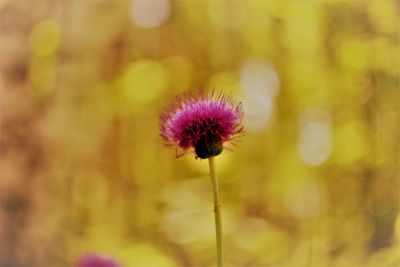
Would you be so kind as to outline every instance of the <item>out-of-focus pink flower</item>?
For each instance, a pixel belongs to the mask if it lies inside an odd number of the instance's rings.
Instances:
[[[79,258],[75,266],[76,267],[121,267],[121,266],[117,261],[110,257],[102,256],[104,255],[92,254],[86,254]]]
[[[167,109],[160,117],[160,127],[161,137],[163,141],[167,146],[175,148],[177,152],[177,157],[179,155],[178,151],[186,152],[191,150],[195,151],[196,156],[203,159],[218,155],[222,152],[224,143],[230,141],[237,135],[243,131],[242,121],[243,113],[241,103],[236,102],[231,95],[226,95],[221,92],[218,93],[214,90],[209,93],[201,91],[197,96],[189,93],[177,98],[176,102]]]

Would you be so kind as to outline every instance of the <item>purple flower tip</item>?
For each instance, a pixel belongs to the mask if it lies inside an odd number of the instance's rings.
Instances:
[[[76,267],[122,267],[115,260],[109,257],[104,256],[95,254],[86,254],[80,258],[76,264]]]
[[[208,93],[201,91],[197,96],[189,93],[177,98],[177,101],[166,110],[160,117],[160,127],[161,137],[164,143],[169,147],[175,148],[177,152],[177,157],[179,155],[178,151],[186,152],[190,150],[194,150],[196,156],[203,159],[218,155],[222,152],[224,143],[230,141],[237,135],[243,131],[242,123],[243,113],[241,103],[234,101],[231,95],[226,95],[221,92],[218,93],[214,90]]]

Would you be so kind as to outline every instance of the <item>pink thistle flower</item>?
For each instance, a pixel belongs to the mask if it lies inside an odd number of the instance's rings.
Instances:
[[[232,141],[235,137],[243,131],[242,123],[243,113],[241,103],[234,101],[231,95],[224,95],[221,91],[217,94],[214,90],[207,94],[202,90],[197,96],[189,93],[177,98],[176,103],[169,107],[160,117],[160,126],[161,138],[166,146],[175,148],[177,152],[177,156],[180,156],[178,151],[188,152],[193,149],[197,157],[204,159],[218,155],[222,152],[224,143]]]
[[[76,264],[76,267],[120,267],[122,266],[113,259],[109,257],[103,256],[96,254],[86,254],[80,258]]]

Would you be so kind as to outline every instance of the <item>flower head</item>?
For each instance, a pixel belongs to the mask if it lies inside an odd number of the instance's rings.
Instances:
[[[167,146],[176,148],[176,150],[185,152],[189,150],[194,150],[197,157],[204,159],[220,154],[223,149],[223,144],[232,140],[235,136],[243,131],[242,123],[243,113],[241,104],[233,100],[231,95],[225,95],[221,92],[217,94],[214,90],[209,93],[201,92],[197,95],[189,94],[189,93],[177,98],[177,101],[160,116],[160,125],[161,137],[163,141]]]
[[[76,264],[76,267],[122,267],[115,260],[109,257],[103,256],[96,254],[86,254],[80,258]]]

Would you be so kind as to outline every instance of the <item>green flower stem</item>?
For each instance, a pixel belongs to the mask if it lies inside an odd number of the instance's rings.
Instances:
[[[215,173],[215,169],[214,158],[216,157],[210,157],[208,158],[209,162],[210,174],[213,190],[215,219],[216,231],[217,255],[217,265],[218,267],[222,267],[223,266],[222,245],[222,232],[221,215],[221,211],[220,213],[221,207],[219,197],[219,191],[217,178]]]

